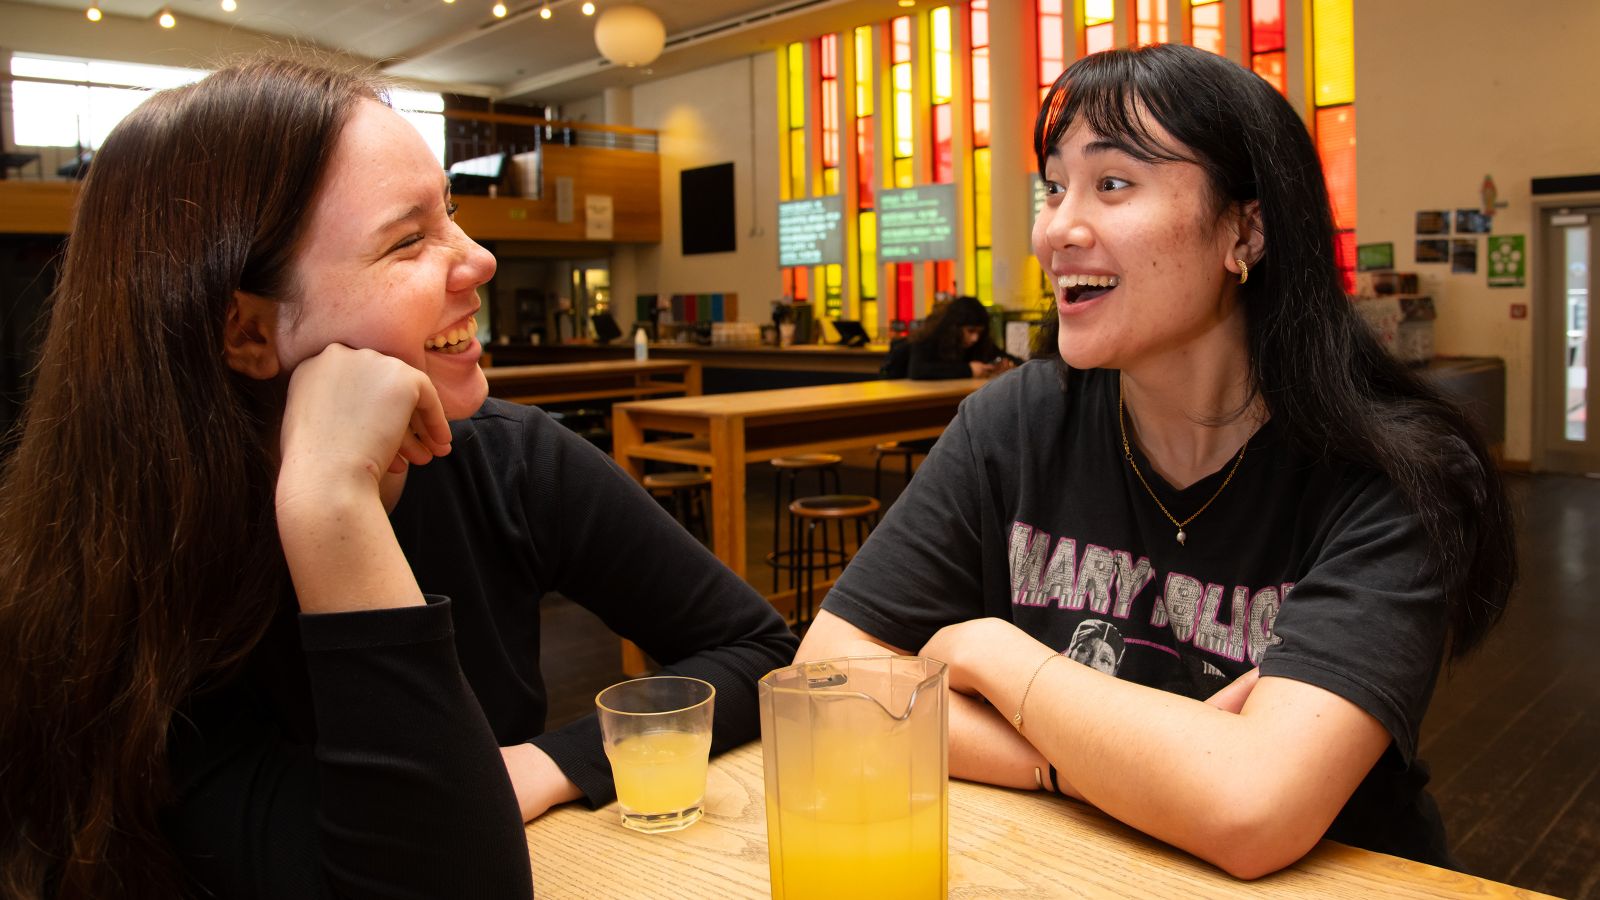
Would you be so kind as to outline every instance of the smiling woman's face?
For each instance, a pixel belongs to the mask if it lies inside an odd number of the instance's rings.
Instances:
[[[480,408],[488,392],[477,362],[481,353],[473,317],[480,304],[476,289],[493,277],[496,262],[486,250],[469,239],[452,219],[445,174],[415,128],[383,104],[362,100],[341,133],[323,181],[313,200],[294,263],[296,297],[276,320],[278,362],[286,372],[333,343],[373,349],[404,361],[427,374],[440,396],[448,418],[463,418]]]
[[[1055,292],[1060,328],[1059,347],[1063,360],[1075,368],[1127,368],[1144,360],[1182,351],[1228,319],[1235,305],[1234,277],[1226,269],[1238,239],[1233,216],[1219,215],[1204,170],[1190,162],[1145,162],[1079,123],[1073,125],[1045,160],[1046,200],[1035,222],[1032,235],[1034,251]],[[1147,122],[1151,134],[1166,146],[1181,147],[1162,128]]]

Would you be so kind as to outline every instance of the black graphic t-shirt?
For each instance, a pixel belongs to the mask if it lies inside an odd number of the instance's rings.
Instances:
[[[1439,865],[1450,865],[1438,813],[1424,790],[1427,769],[1415,759],[1419,729],[1442,657],[1447,623],[1442,589],[1427,573],[1426,542],[1419,523],[1381,472],[1295,451],[1270,420],[1252,438],[1237,471],[1212,505],[1185,527],[1185,543],[1123,459],[1117,422],[1117,372],[1074,371],[1064,391],[1056,363],[1036,360],[969,397],[912,482],[830,593],[823,607],[890,645],[914,652],[946,624],[987,616],[1006,619],[1076,661],[1140,684],[1202,700],[1250,669],[1319,686],[1352,702],[1382,722],[1394,741],[1327,832],[1332,839]],[[1182,521],[1215,495],[1234,463],[1180,491],[1164,483],[1135,446],[1133,454],[1157,498]]]

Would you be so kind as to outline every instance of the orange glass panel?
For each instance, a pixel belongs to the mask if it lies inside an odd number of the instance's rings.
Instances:
[[[1167,0],[1137,0],[1136,9],[1136,42],[1138,46],[1165,43],[1168,39]]]
[[[1252,53],[1265,53],[1285,49],[1284,0],[1250,0],[1249,13],[1250,46]]]
[[[899,17],[892,20],[891,24],[892,36],[892,46],[891,63],[909,63],[911,52],[911,21],[909,17]]]
[[[1352,106],[1316,110],[1316,139],[1324,170],[1337,229],[1354,229],[1357,223],[1355,111]]]
[[[1218,55],[1225,55],[1224,32],[1222,18],[1223,5],[1215,0],[1211,0],[1203,5],[1194,5],[1191,10],[1191,25],[1192,45]]]
[[[1353,15],[1352,0],[1314,0],[1312,9],[1314,61],[1313,65],[1314,101],[1315,106],[1329,106],[1354,102]]]
[[[991,105],[987,102],[974,102],[972,111],[973,119],[973,147],[988,147],[990,143],[991,131]]]
[[[1113,24],[1109,22],[1084,28],[1086,52],[1090,54],[1112,49],[1114,40]]]
[[[1040,14],[1051,14],[1059,16],[1064,14],[1064,8],[1062,0],[1038,0],[1037,6]]]
[[[934,262],[934,291],[954,295],[956,291],[955,282],[955,263],[951,260],[940,260]]]
[[[971,43],[973,47],[987,47],[990,42],[988,32],[988,19],[987,15],[988,3],[984,0],[973,0],[970,6]]]
[[[1287,88],[1285,54],[1282,50],[1277,52],[1257,54],[1252,57],[1252,69],[1282,94],[1287,97]]]

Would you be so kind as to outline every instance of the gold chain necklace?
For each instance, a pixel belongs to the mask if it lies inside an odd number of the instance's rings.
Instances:
[[[1119,402],[1118,406],[1119,428],[1124,456],[1147,493],[1167,519],[1177,528],[1176,539],[1181,546],[1185,545],[1187,536],[1184,528],[1207,509],[1218,497],[1228,485],[1242,462],[1248,443],[1248,439],[1241,447],[1226,477],[1215,493],[1197,510],[1186,519],[1179,521],[1165,506],[1153,490],[1137,465],[1132,454],[1125,427],[1124,399],[1122,383],[1119,377]]]

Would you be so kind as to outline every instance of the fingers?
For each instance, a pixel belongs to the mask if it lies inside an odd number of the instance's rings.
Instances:
[[[432,456],[441,456],[449,453],[451,445],[451,432],[441,401],[431,381],[419,371],[420,385],[417,407],[412,417],[410,436],[426,447]]]

